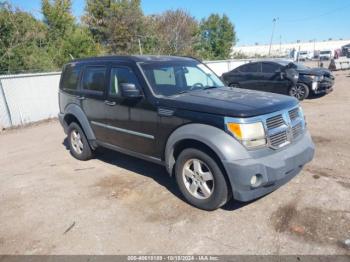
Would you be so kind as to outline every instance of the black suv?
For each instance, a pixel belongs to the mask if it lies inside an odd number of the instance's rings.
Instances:
[[[303,64],[291,62],[286,60],[267,60],[263,61],[252,62],[238,67],[233,70],[222,75],[223,80],[230,86],[282,94],[293,96],[299,100],[303,100],[309,96],[309,94],[323,94],[331,92],[334,84],[334,77],[329,70],[322,68],[310,68],[303,65]]]
[[[225,87],[221,81],[207,66],[192,58],[160,56],[112,56],[75,60],[64,66],[60,82],[59,101],[60,110],[59,119],[68,137],[71,154],[79,160],[89,160],[98,147],[105,147],[164,165],[171,176],[175,176],[180,190],[187,201],[198,208],[212,210],[224,205],[231,197],[241,201],[248,201],[269,193],[288,181],[298,173],[306,163],[312,160],[314,153],[314,146],[305,124],[303,113],[296,99],[276,94]]]

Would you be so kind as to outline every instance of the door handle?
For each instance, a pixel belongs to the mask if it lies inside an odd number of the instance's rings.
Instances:
[[[77,99],[80,100],[85,100],[85,97],[83,96],[78,96]]]
[[[109,106],[115,106],[116,104],[116,102],[114,102],[106,100],[104,103]]]

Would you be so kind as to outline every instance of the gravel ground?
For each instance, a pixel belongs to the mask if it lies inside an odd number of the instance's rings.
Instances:
[[[243,204],[232,201],[225,207],[213,212],[205,212],[189,206],[180,198],[173,179],[169,178],[163,167],[107,150],[95,159],[85,162],[81,162],[71,157],[66,147],[65,136],[58,122],[52,121],[24,128],[1,132],[0,140],[0,254],[350,254],[350,249],[343,242],[350,237],[350,152],[350,77],[349,72],[335,72],[336,78],[335,91],[327,96],[307,100],[302,103],[316,147],[316,158],[292,181],[278,190],[254,202]]]

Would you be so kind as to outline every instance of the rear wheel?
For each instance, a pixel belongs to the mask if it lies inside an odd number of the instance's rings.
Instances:
[[[225,204],[229,198],[229,189],[224,175],[215,160],[205,152],[193,148],[189,148],[181,152],[177,159],[175,167],[175,176],[180,190],[187,201],[194,206],[206,210],[214,210]]]
[[[90,146],[86,137],[83,131],[80,126],[76,123],[75,124],[74,122],[69,125],[68,130],[68,139],[70,151],[71,153],[76,159],[85,161],[91,159],[93,155]]]
[[[301,101],[308,97],[309,95],[309,87],[308,89],[307,85],[301,83],[297,83],[297,84],[291,87],[289,91],[289,95],[296,98],[300,101]]]

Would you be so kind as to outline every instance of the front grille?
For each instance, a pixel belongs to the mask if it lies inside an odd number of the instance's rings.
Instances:
[[[295,109],[289,111],[288,113],[291,120],[293,121],[299,117],[299,108],[295,108]]]
[[[303,133],[304,129],[304,119],[302,116],[298,107],[288,110],[287,110],[268,117],[266,118],[265,123],[268,141],[271,148],[277,149],[289,144]]]
[[[303,124],[299,123],[292,128],[293,137],[294,139],[298,137],[302,132],[303,131],[302,129],[302,125]]]
[[[277,115],[272,117],[271,117],[266,120],[266,125],[268,129],[278,128],[279,127],[285,124],[284,120],[283,119],[282,115]]]
[[[282,145],[286,143],[288,141],[287,136],[287,132],[285,131],[283,131],[281,132],[270,136],[270,142],[272,146],[278,148]]]

